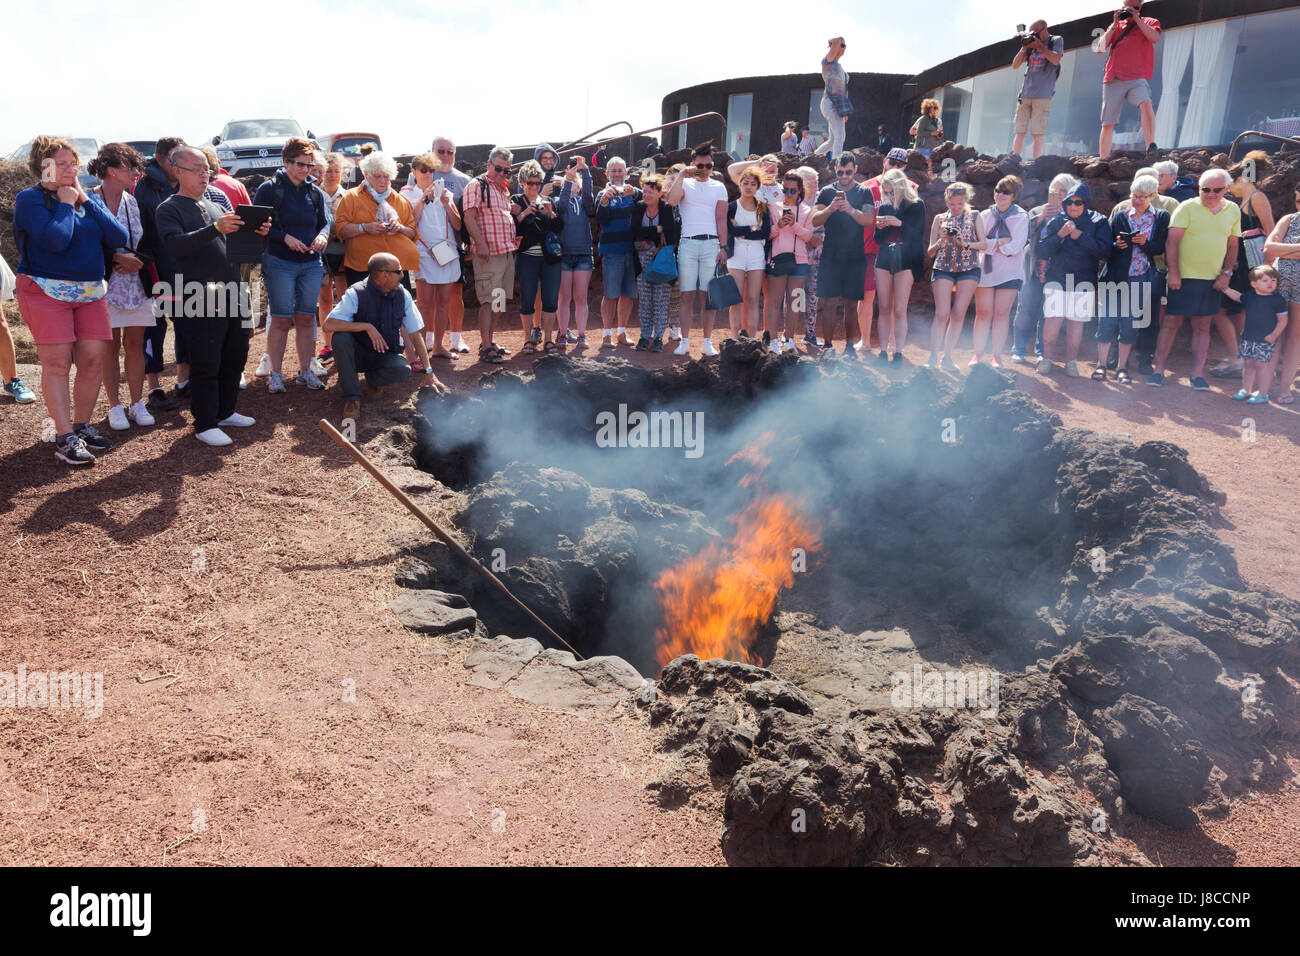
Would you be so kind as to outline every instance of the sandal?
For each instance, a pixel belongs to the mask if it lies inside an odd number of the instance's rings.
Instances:
[[[543,351],[548,354],[553,353],[557,351],[557,347],[556,343],[547,341],[544,345]]]
[[[1107,374],[1104,367],[1099,367],[1091,374],[1091,379],[1094,381],[1107,381]]]
[[[536,353],[536,345],[530,339],[523,344],[521,352],[526,353]]]
[[[1116,380],[1118,384],[1129,385],[1133,383],[1130,375],[1125,369],[1119,369],[1116,374]]]
[[[498,350],[489,347],[485,349],[481,348],[479,352],[479,360],[491,364],[501,364],[505,361],[503,356]]]
[[[1291,406],[1294,402],[1294,396],[1292,391],[1288,389],[1280,392],[1273,400],[1274,404]]]

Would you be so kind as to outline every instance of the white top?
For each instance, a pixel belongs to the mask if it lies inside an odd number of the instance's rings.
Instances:
[[[358,298],[356,288],[349,287],[340,301],[329,314],[328,318],[337,318],[349,322],[354,321],[358,306]],[[403,286],[397,286],[404,298],[404,312],[403,329],[409,334],[414,334],[423,328],[423,319],[418,311],[412,298]]]
[[[423,191],[416,185],[409,185],[402,189],[400,194],[408,200],[416,217],[417,234],[421,244],[430,248],[445,240],[455,243],[456,237],[450,226],[445,207],[441,200],[427,203],[423,202]]]
[[[749,210],[744,207],[742,203],[738,202],[736,212],[734,219],[735,225],[739,227],[749,227],[753,228],[757,227],[758,223],[756,210]]]
[[[717,235],[717,225],[716,210],[718,202],[727,203],[727,188],[719,181],[712,179],[701,182],[694,177],[689,177],[683,183],[683,197],[678,205],[682,226],[680,235],[684,238],[696,235]]]

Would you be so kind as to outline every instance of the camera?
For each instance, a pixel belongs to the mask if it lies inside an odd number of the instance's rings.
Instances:
[[[958,227],[949,225],[945,229],[948,236],[954,238],[960,235],[962,231]]]
[[[1033,44],[1037,38],[1036,34],[1030,33],[1025,33],[1019,37],[1022,47],[1027,47]]]
[[[1131,19],[1132,13],[1128,6],[1119,11],[1118,18],[1122,21]]]
[[[569,158],[567,165],[568,168],[576,167],[578,160],[576,156]]]

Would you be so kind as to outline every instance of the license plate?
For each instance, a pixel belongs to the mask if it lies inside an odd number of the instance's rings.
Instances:
[[[248,161],[248,165],[252,168],[258,168],[277,167],[281,165],[281,159],[277,157],[265,158],[252,159]]]

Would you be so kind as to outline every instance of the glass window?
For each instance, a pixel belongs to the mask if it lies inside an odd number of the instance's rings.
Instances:
[[[686,149],[688,124],[683,124],[677,127],[677,149]],[[684,120],[690,116],[688,102],[684,102],[679,105],[678,112],[678,120]]]
[[[817,88],[810,91],[810,101],[808,122],[814,142],[820,144],[825,137],[829,135],[829,128],[826,120],[821,111],[820,106],[824,92],[824,88]]]
[[[1221,134],[1217,142],[1229,142],[1242,132],[1253,129],[1285,136],[1300,136],[1300,73],[1294,68],[1295,38],[1300,35],[1300,8],[1254,15],[1243,19],[1232,56],[1235,62],[1225,62],[1221,76],[1230,76]]]
[[[730,94],[728,99],[727,122],[727,152],[738,160],[753,151],[750,147],[753,93]]]

